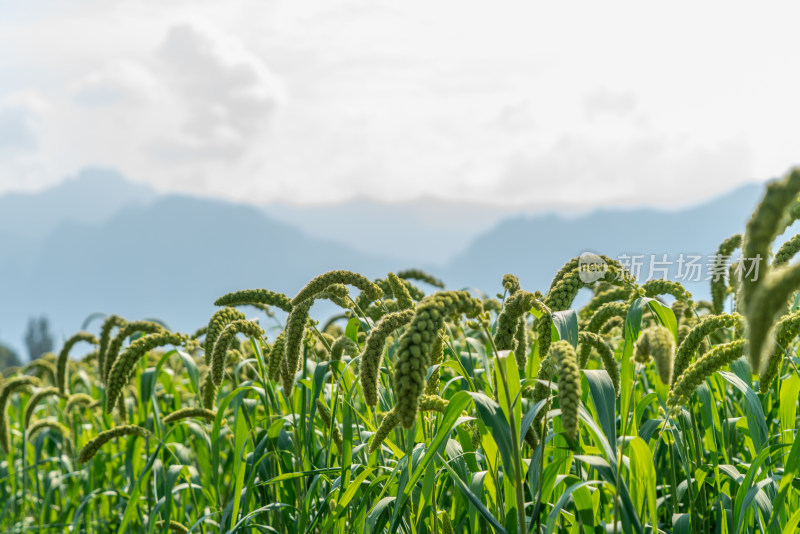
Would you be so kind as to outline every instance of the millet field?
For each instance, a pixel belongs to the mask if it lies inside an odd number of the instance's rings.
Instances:
[[[0,377],[0,532],[373,533],[439,534],[462,533],[719,533],[800,531],[800,443],[797,439],[800,375],[795,339],[800,333],[798,235],[776,248],[773,243],[800,215],[800,169],[770,183],[745,228],[719,245],[718,261],[740,251],[741,260],[711,282],[712,301],[696,301],[679,282],[660,279],[639,283],[619,261],[599,255],[603,270],[585,271],[580,258],[567,259],[548,287],[525,288],[509,273],[487,295],[449,289],[433,275],[417,270],[398,271],[376,281],[343,269],[320,274],[292,297],[265,289],[243,289],[217,298],[218,310],[195,332],[175,332],[158,322],[110,315],[89,322],[59,350]],[[311,319],[312,307],[323,300],[342,310],[322,323]],[[593,294],[586,306],[575,308],[575,297],[585,287]]]

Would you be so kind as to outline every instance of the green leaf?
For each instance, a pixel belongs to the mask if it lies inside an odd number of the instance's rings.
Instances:
[[[552,315],[553,326],[558,333],[559,339],[568,341],[573,347],[577,347],[578,341],[578,316],[576,310],[567,310],[554,312]]]
[[[357,344],[358,344],[358,340],[357,336],[359,329],[361,325],[360,320],[356,317],[352,317],[348,322],[346,326],[345,332],[345,336],[349,338]]]
[[[652,524],[656,525],[658,523],[656,499],[656,473],[652,453],[646,442],[639,437],[635,437],[628,442],[630,461],[631,478],[632,490],[634,494],[634,500],[637,505],[637,510],[640,506],[643,499],[646,501]]]
[[[616,415],[615,406],[616,396],[611,379],[605,370],[585,370],[584,374],[589,385],[591,397],[595,407],[601,427],[609,443],[616,443]]]

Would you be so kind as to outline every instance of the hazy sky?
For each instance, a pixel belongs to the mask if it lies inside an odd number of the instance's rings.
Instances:
[[[423,195],[504,203],[681,204],[726,190],[741,182],[775,177],[800,161],[800,42],[796,36],[800,10],[796,2],[649,2],[413,1],[285,1],[41,0],[34,2],[0,0],[0,190],[41,188],[92,164],[115,167],[135,181],[151,183],[162,189],[198,192],[251,201],[329,202],[359,195],[395,201]]]

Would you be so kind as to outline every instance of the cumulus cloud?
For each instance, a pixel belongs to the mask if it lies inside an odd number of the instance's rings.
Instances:
[[[244,154],[257,136],[266,130],[283,97],[283,88],[279,79],[259,56],[233,36],[221,34],[207,28],[186,24],[172,26],[158,52],[160,72],[165,82],[175,93],[175,97],[186,108],[179,130],[171,137],[160,139],[154,146],[153,153],[164,159],[205,158],[235,159]]]
[[[76,102],[86,106],[135,105],[144,103],[152,97],[154,92],[158,89],[159,81],[147,67],[134,61],[125,59],[118,59],[110,62],[102,68],[91,73],[81,80],[73,84],[73,96]]]

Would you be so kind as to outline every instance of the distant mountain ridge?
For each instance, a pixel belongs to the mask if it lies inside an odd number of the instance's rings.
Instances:
[[[761,185],[742,186],[712,201],[682,210],[600,210],[580,215],[521,215],[517,211],[432,200],[387,206],[364,200],[343,205],[312,208],[244,205],[194,196],[164,195],[129,182],[112,170],[95,169],[52,189],[33,194],[0,196],[0,334],[0,340],[20,349],[25,326],[30,316],[48,314],[58,341],[79,329],[83,320],[92,312],[117,313],[130,318],[159,317],[178,330],[191,331],[209,319],[215,297],[236,289],[265,287],[292,295],[311,278],[330,269],[351,269],[375,277],[404,268],[421,267],[444,279],[449,288],[474,287],[492,293],[500,289],[500,279],[505,272],[517,273],[526,289],[545,289],[554,273],[568,259],[589,248],[613,256],[621,252],[714,252],[719,242],[732,233],[743,231],[744,223],[761,195]],[[303,224],[285,223],[301,217]]]

